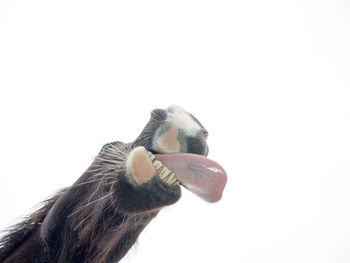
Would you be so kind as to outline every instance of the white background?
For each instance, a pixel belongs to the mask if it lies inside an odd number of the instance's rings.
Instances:
[[[345,0],[263,1],[184,0],[172,1],[96,1],[0,0],[0,199],[0,229],[15,223],[41,201],[58,189],[71,184],[83,173],[104,143],[116,140],[132,141],[145,125],[153,108],[177,104],[194,114],[209,131],[210,157],[221,163],[228,173],[228,182],[222,201],[213,205],[206,203],[190,193],[183,191],[183,198],[174,206],[164,209],[142,234],[136,247],[122,262],[266,262],[270,263],[291,262],[350,262],[350,2]]]

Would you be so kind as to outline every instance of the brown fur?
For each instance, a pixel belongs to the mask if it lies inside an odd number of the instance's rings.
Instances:
[[[108,144],[103,148],[86,172],[71,186],[62,190],[42,204],[42,207],[23,221],[9,229],[7,234],[0,240],[0,262],[5,263],[68,263],[72,262],[77,263],[101,263],[118,262],[127,252],[134,243],[143,229],[157,214],[162,207],[175,203],[181,196],[180,187],[169,187],[157,176],[138,186],[131,184],[125,175],[126,171],[126,161],[131,150],[138,146],[143,146],[148,150],[152,151],[152,137],[156,129],[162,125],[168,114],[166,110],[154,110],[151,115],[151,119],[140,135],[133,143],[127,144],[116,142]],[[206,154],[208,149],[205,141],[204,130],[196,137],[187,138],[188,145],[185,145],[189,152],[200,154]]]
[[[118,195],[113,196],[113,179],[100,177],[96,182],[81,184],[89,181],[94,170],[95,170],[97,159],[75,184],[68,188],[61,191],[55,196],[43,203],[42,207],[22,222],[12,227],[7,235],[0,242],[0,262],[6,263],[23,262],[94,262],[98,263],[107,262],[116,262],[123,257],[136,240],[141,231],[158,212],[158,210],[138,213],[131,213],[122,207],[118,208]],[[126,183],[121,180],[119,186]]]

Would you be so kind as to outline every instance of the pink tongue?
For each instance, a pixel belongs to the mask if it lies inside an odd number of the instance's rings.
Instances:
[[[204,156],[186,153],[172,153],[170,154],[156,154],[156,158],[172,171],[173,171],[176,176],[186,188],[209,202],[216,202],[220,200],[227,180],[226,172],[224,170],[218,163],[208,159]]]

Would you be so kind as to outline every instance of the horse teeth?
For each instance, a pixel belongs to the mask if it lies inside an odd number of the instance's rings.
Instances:
[[[161,163],[161,162],[156,159],[155,155],[150,152],[148,152],[149,157],[153,164],[153,165],[157,172],[159,177],[167,184],[172,187],[175,186],[179,184],[179,180],[176,177],[174,173]]]
[[[156,169],[157,170],[161,168],[163,166],[161,162],[157,160],[155,160],[154,165],[154,166]]]
[[[164,173],[162,174],[161,179],[163,179],[167,177],[168,177],[171,172],[172,171],[167,170],[169,169],[164,169]]]
[[[163,179],[167,177],[169,175],[170,171],[164,167],[161,172],[158,172],[159,175],[161,179]]]
[[[168,182],[169,176],[168,174],[167,176],[165,176],[162,178],[161,178],[165,183]]]
[[[172,172],[167,181],[167,182],[169,185],[173,183],[176,179],[174,172],[173,174]]]
[[[154,162],[155,158],[156,160],[155,156],[156,155],[154,155],[150,152],[148,152],[148,154],[152,162]]]

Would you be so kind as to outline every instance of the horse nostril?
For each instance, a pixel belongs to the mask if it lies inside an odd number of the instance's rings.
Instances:
[[[206,156],[208,153],[208,148],[206,143],[204,139],[200,137],[187,137],[187,152]]]

